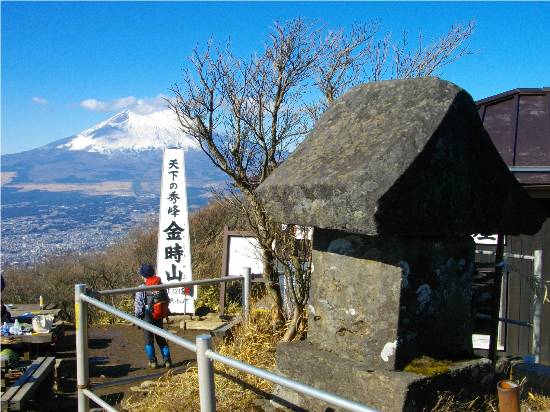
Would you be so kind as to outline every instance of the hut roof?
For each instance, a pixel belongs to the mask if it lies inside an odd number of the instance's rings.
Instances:
[[[483,99],[476,102],[477,109],[484,126],[504,161],[511,168],[519,182],[526,186],[550,185],[550,172],[547,171],[550,166],[550,87],[543,88],[518,88]],[[531,187],[530,192],[536,189]]]

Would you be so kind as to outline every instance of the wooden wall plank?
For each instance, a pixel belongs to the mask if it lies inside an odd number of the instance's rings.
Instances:
[[[540,362],[547,365],[550,365],[550,301],[543,304],[541,328],[541,357]],[[545,221],[541,238],[540,237],[541,243],[539,248],[543,250],[542,263],[542,269],[544,284],[548,287],[549,299],[550,297],[550,218]],[[550,97],[548,97],[549,103],[550,101]]]

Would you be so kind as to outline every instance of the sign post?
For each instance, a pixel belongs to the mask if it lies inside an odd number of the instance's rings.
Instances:
[[[178,282],[191,281],[192,277],[187,201],[184,155],[183,149],[173,148],[164,149],[162,168],[162,173],[157,256],[157,274],[165,284]],[[173,313],[194,313],[194,289],[190,294],[186,294],[184,288],[174,288],[168,290],[170,301],[169,309]]]

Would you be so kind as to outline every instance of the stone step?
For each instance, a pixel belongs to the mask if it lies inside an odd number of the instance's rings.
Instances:
[[[228,321],[221,321],[209,320],[182,320],[179,324],[181,329],[188,330],[208,330],[208,331],[216,329],[226,324]]]

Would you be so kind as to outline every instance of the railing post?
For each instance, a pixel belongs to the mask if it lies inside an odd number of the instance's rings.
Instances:
[[[89,381],[88,348],[88,339],[87,320],[88,316],[87,303],[80,298],[86,293],[86,284],[77,284],[75,287],[75,319],[76,341],[77,375],[77,386],[78,412],[88,412],[89,408],[89,398],[84,394],[83,390],[88,388]]]
[[[241,267],[241,276],[244,276],[243,283],[242,297],[243,301],[242,303],[243,309],[243,318],[245,323],[247,323],[249,319],[250,311],[250,299],[251,277],[251,267]]]
[[[200,404],[200,408],[201,412],[215,412],[216,410],[215,385],[214,376],[213,362],[206,356],[206,352],[211,349],[211,336],[204,334],[196,336],[196,340],[198,375],[199,386]]]
[[[488,357],[491,361],[493,366],[493,371],[496,367],[498,333],[500,320],[499,320],[501,301],[501,291],[503,262],[504,248],[504,235],[500,233],[497,236],[497,243],[495,255],[494,277],[493,292],[493,298],[491,314],[491,328],[489,346]]]
[[[535,250],[534,252],[533,271],[535,283],[533,302],[533,325],[532,334],[533,332],[532,341],[532,353],[535,358],[535,363],[540,363],[541,341],[541,332],[542,314],[543,298],[544,294],[542,289],[544,288],[542,276],[542,250]]]

